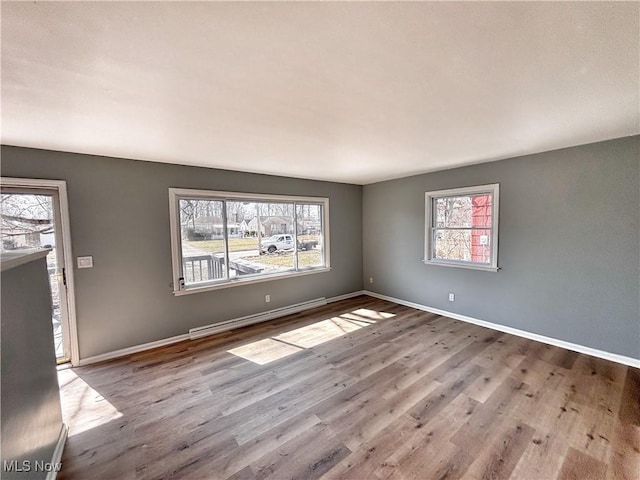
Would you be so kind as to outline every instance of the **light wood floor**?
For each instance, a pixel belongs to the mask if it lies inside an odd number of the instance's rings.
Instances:
[[[362,296],[282,319],[209,338],[177,344],[105,363],[60,372],[65,419],[71,427],[60,479],[166,479],[170,478],[233,479],[444,479],[640,479],[640,370],[631,368],[368,297]]]

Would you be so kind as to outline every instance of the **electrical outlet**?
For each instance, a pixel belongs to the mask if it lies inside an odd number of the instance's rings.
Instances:
[[[266,303],[270,303],[270,295],[266,294],[268,295],[265,295],[265,301]]]
[[[454,302],[455,301],[455,297],[454,293],[449,293],[448,298],[450,302]]]
[[[84,268],[93,268],[93,257],[91,256],[80,256],[82,257],[77,257],[77,268],[81,269]]]
[[[369,283],[372,284],[374,283],[374,281],[373,277],[370,277],[369,279]]]

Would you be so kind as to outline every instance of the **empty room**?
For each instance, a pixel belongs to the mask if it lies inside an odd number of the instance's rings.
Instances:
[[[640,3],[636,2],[1,2],[1,431],[2,479],[391,479],[640,480]]]

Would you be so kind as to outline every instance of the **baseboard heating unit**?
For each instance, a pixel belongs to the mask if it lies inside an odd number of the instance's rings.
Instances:
[[[223,322],[195,328],[189,330],[189,337],[191,340],[238,328],[297,313],[306,310],[326,305],[328,301],[323,297],[317,299],[263,312],[234,319]]]

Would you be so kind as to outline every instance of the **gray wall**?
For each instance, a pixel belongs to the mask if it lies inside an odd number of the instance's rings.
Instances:
[[[365,186],[363,192],[364,284],[368,290],[428,306],[630,357],[640,358],[640,137],[627,138],[417,176]],[[425,191],[485,184],[500,183],[499,273],[423,265],[424,219],[424,195]],[[454,303],[447,302],[448,291],[456,294]],[[375,284],[368,284],[372,275]]]
[[[94,269],[75,270],[78,331],[81,358],[187,333],[189,329],[316,298],[341,295],[362,289],[362,187],[351,185],[236,172],[14,147],[2,146],[2,176],[67,180],[70,208],[73,256],[90,255],[94,256]],[[169,286],[172,280],[168,200],[168,187],[205,189],[274,194],[320,196],[330,198],[331,271],[305,276],[176,297]],[[264,303],[264,294],[271,294],[271,304]]]
[[[24,473],[3,471],[2,479],[17,478],[33,479],[46,477],[46,472],[35,472],[35,462],[50,462],[62,427],[62,418],[54,348],[49,283],[45,258],[41,258],[2,272],[1,307],[1,437],[2,461],[19,461],[19,467],[23,467],[22,461],[30,461],[32,470]]]
[[[192,328],[322,296],[330,297],[358,290],[364,287],[375,292],[614,353],[640,358],[640,136],[401,179],[362,187],[350,185],[3,146],[2,151],[2,176],[64,179],[68,182],[74,255],[94,255],[95,268],[75,271],[81,358],[185,333]],[[171,261],[168,215],[168,187],[322,196],[330,197],[332,272],[177,297],[171,294]],[[500,182],[501,186],[499,273],[423,265],[424,191]],[[456,302],[447,302],[447,292],[456,292]],[[266,292],[273,298],[270,304],[263,303]]]

